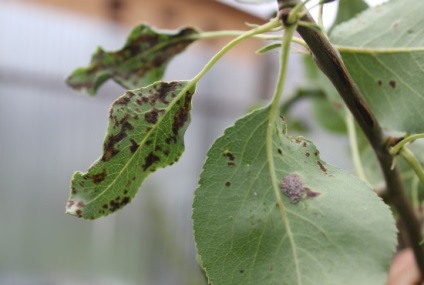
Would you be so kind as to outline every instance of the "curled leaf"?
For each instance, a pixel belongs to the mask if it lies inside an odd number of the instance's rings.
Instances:
[[[132,200],[144,179],[151,173],[159,168],[163,168],[176,162],[184,150],[184,143],[183,136],[190,120],[191,98],[194,92],[194,87],[189,87],[188,82],[182,81],[158,82],[141,89],[128,91],[113,103],[110,112],[108,129],[104,143],[104,151],[102,157],[90,167],[87,173],[76,172],[72,179],[70,197],[66,206],[67,213],[88,219],[93,219],[107,215],[121,208]]]
[[[105,52],[100,46],[93,55],[89,66],[76,69],[67,79],[67,84],[73,88],[94,95],[100,85],[110,78],[112,79],[127,89],[134,89],[151,84],[162,79],[164,72],[169,61],[176,55],[181,52],[196,39],[195,35],[199,32],[192,28],[184,28],[173,33],[161,32],[155,30],[146,24],[142,24],[133,29],[129,36],[125,45],[121,50],[113,52]]]

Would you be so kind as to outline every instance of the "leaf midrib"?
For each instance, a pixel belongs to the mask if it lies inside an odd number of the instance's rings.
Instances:
[[[352,53],[373,54],[388,54],[403,53],[424,52],[424,47],[415,47],[407,48],[409,47],[393,48],[375,48],[369,47],[371,48],[363,47],[354,47],[339,45],[335,45],[335,47],[339,52],[346,53]]]

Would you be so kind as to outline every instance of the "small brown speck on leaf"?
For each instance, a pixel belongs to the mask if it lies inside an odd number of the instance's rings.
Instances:
[[[317,161],[317,163],[319,166],[320,170],[324,172],[326,174],[327,174],[327,170],[324,166],[320,161]]]
[[[394,89],[396,88],[396,81],[394,80],[390,80],[389,82],[389,86]]]
[[[306,198],[314,198],[320,195],[320,193],[319,192],[315,192],[310,189],[311,188],[305,187],[304,189],[306,194]]]

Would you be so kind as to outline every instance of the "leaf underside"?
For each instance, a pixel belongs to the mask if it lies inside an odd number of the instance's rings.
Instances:
[[[424,21],[422,15],[424,8],[424,1],[406,0],[392,0],[392,1],[365,11],[355,18],[335,28],[331,35],[332,42],[339,46],[340,52],[347,67],[364,96],[367,102],[384,128],[397,131],[415,133],[424,133],[424,113],[421,109],[424,105],[424,80],[422,80],[424,73]]]
[[[133,29],[129,36],[125,45],[121,50],[114,52],[105,52],[100,46],[92,57],[90,66],[76,69],[67,79],[67,84],[76,90],[86,92],[91,95],[94,95],[99,87],[107,80],[111,78],[126,89],[134,89],[146,86],[162,79],[166,67],[168,63],[173,57],[181,52],[196,39],[194,35],[198,34],[198,31],[192,28],[184,28],[173,33],[161,32],[157,31],[145,24],[141,24]]]
[[[163,168],[176,162],[184,150],[184,143],[183,136],[190,120],[191,98],[194,92],[194,88],[186,88],[188,82],[182,81],[158,82],[144,88],[128,91],[114,102],[110,110],[108,130],[104,142],[104,151],[102,157],[90,167],[87,173],[76,172],[72,178],[71,187],[71,194],[66,206],[66,213],[87,219],[95,219],[109,214],[121,208],[132,200],[144,179],[158,168]]]
[[[319,158],[319,153],[311,142],[301,137],[290,137],[285,134],[285,123],[281,120],[275,123],[272,139],[275,169],[270,169],[266,153],[266,133],[269,111],[266,107],[239,120],[220,137],[211,148],[196,190],[193,208],[193,223],[195,240],[200,259],[211,284],[285,284],[289,285],[298,284],[338,284],[367,285],[384,284],[389,264],[396,245],[396,229],[389,209],[366,184],[347,172],[328,165]],[[271,181],[271,170],[285,186],[289,177],[299,179],[305,189],[299,202],[281,193],[288,223],[284,223],[277,204]]]

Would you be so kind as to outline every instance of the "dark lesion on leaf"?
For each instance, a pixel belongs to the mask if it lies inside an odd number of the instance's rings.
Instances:
[[[102,171],[102,172],[95,174],[90,176],[92,180],[94,183],[95,184],[100,184],[107,176],[107,170],[104,168]]]
[[[389,86],[393,89],[397,88],[396,87],[396,81],[394,80],[390,80],[389,82]]]
[[[142,167],[143,169],[143,171],[145,171],[155,163],[161,160],[160,159],[160,158],[152,152],[151,151],[145,159],[145,162]]]
[[[319,192],[315,192],[310,189],[311,188],[305,187],[304,189],[306,196],[306,198],[314,198],[320,195],[320,193]]]
[[[103,161],[108,161],[117,154],[119,153],[119,150],[114,146],[120,142],[127,137],[127,132],[128,130],[132,130],[135,128],[127,121],[125,121],[122,125],[121,130],[115,135],[109,135],[104,144],[104,153],[101,159]]]
[[[156,124],[158,117],[159,113],[157,109],[153,108],[152,110],[146,113],[145,113],[144,117],[147,122],[151,124]]]
[[[326,174],[327,174],[327,170],[323,164],[322,165],[321,161],[317,161],[317,163],[321,171],[322,171]]]
[[[118,196],[116,197],[108,203],[110,204],[105,204],[101,207],[104,209],[113,212],[123,207],[131,201],[131,198],[128,196],[120,197],[122,196]]]
[[[177,137],[180,129],[184,126],[187,121],[188,121],[191,107],[191,99],[193,94],[188,91],[187,91],[185,95],[184,102],[182,106],[178,109],[173,118],[172,131],[175,137]]]
[[[163,82],[155,87],[155,89],[153,93],[149,95],[149,102],[152,104],[157,103],[155,102],[159,100],[162,103],[166,104],[170,104],[167,98],[169,94],[176,90],[177,88],[181,86],[181,83],[175,81],[173,82]]]
[[[133,154],[138,150],[139,146],[139,144],[137,144],[137,143],[134,139],[130,139],[131,144],[130,148],[130,152]]]

